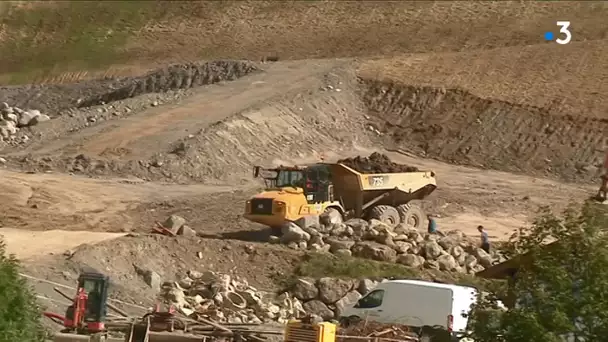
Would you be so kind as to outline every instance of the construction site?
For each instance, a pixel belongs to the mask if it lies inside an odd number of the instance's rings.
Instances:
[[[0,5],[0,60],[0,232],[7,253],[15,255],[44,312],[47,329],[57,334],[54,341],[213,341],[217,340],[315,342],[325,333],[340,341],[441,341],[396,328],[322,325],[312,332],[300,326],[284,327],[294,319],[340,322],[349,306],[387,278],[453,281],[471,276],[504,260],[498,251],[487,253],[480,248],[478,226],[484,226],[493,244],[505,240],[519,227],[528,225],[541,205],[557,211],[592,197],[605,202],[608,165],[608,6],[606,2],[331,2],[327,1],[99,2],[92,11],[75,2],[5,2]],[[367,273],[327,274],[325,260],[346,260],[343,264],[369,262]],[[570,21],[571,41],[565,45],[544,39],[546,31],[560,32],[557,21]],[[82,321],[94,291],[100,299],[96,319]],[[441,238],[428,238],[429,218],[436,222]]]

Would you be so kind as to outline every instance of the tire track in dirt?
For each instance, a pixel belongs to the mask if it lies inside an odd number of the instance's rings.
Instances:
[[[570,115],[555,115],[542,108],[513,104],[503,101],[480,98],[464,90],[411,86],[374,80],[363,80],[362,100],[385,135],[388,142],[401,148],[408,149],[429,157],[438,158],[456,164],[463,164],[512,172],[521,172],[542,175],[556,175],[568,180],[590,180],[597,176],[602,160],[604,147],[608,145],[608,119],[602,118],[578,117]]]

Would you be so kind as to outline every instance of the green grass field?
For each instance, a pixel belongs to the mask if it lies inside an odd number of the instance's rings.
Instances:
[[[47,74],[88,69],[99,69],[129,60],[128,52],[123,49],[128,37],[138,30],[149,20],[159,19],[165,14],[155,2],[138,1],[85,2],[75,1],[57,3],[33,7],[27,6],[20,7],[10,4],[4,4],[2,19],[2,25],[7,33],[0,42],[0,72],[9,83],[21,83]]]

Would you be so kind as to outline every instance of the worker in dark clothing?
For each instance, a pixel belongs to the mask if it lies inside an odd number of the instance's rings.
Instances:
[[[485,252],[490,253],[490,246],[489,237],[487,233],[482,225],[479,225],[477,228],[481,235],[481,246],[480,246]]]
[[[437,224],[433,216],[431,215],[427,215],[428,221],[428,233],[430,234],[434,234],[438,233],[437,226]]]

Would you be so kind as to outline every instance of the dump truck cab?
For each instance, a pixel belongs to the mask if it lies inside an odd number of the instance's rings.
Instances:
[[[436,189],[435,173],[431,171],[418,171],[394,173],[361,173],[342,163],[319,163],[304,166],[282,166],[270,169],[254,167],[254,176],[263,178],[267,188],[247,201],[244,217],[249,220],[275,228],[280,227],[287,222],[293,222],[300,226],[308,225],[307,217],[327,213],[332,224],[351,218],[377,219],[393,227],[402,222],[417,229],[424,227],[426,223],[426,215],[416,201],[423,199]]]
[[[310,215],[319,215],[331,207],[340,212],[344,212],[341,204],[334,199],[332,178],[330,167],[325,164],[313,164],[304,166],[280,166],[276,168],[263,168],[258,166],[254,167],[254,177],[262,178],[266,186],[264,191],[256,195],[247,201],[244,217],[251,221],[263,224],[272,227],[279,227],[287,221],[297,222]]]

